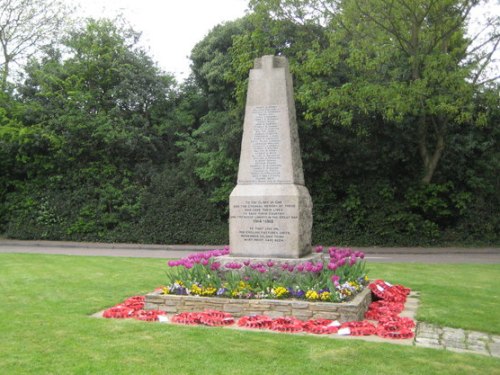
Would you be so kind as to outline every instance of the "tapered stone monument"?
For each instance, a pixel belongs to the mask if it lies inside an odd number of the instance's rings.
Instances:
[[[308,190],[305,186],[300,152],[292,79],[286,58],[275,56],[264,56],[255,60],[254,67],[250,72],[237,185],[230,195],[230,218],[229,222],[231,255],[235,257],[262,258],[301,258],[311,253],[312,203]]]

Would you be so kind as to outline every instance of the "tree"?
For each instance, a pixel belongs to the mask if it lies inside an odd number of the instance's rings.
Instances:
[[[71,9],[60,0],[0,0],[0,44],[2,52],[0,63],[1,72],[0,81],[0,87],[4,92],[7,87],[7,81],[11,72],[11,65],[25,61],[43,48],[52,45],[64,26]]]
[[[303,86],[297,96],[307,109],[306,117],[318,124],[339,124],[345,126],[356,126],[360,132],[369,132],[363,123],[371,123],[370,119],[380,116],[385,126],[391,126],[399,131],[412,131],[416,128],[415,139],[422,166],[421,182],[427,185],[431,182],[446,146],[450,129],[453,125],[474,122],[479,125],[484,124],[485,117],[480,108],[474,106],[474,95],[482,89],[479,77],[491,61],[500,39],[497,29],[499,16],[489,19],[484,29],[489,36],[481,45],[474,47],[474,38],[467,39],[465,30],[471,10],[479,4],[479,0],[397,0],[385,1],[371,0],[331,1],[317,0],[301,1],[287,0],[277,1],[254,0],[252,6],[265,17],[288,19],[301,24],[320,23],[328,30],[330,42],[328,48],[311,50],[304,68],[309,74],[308,84]],[[332,75],[339,69],[348,73],[345,82],[332,86],[319,80],[326,75]],[[483,50],[487,46],[491,47],[489,51]]]
[[[167,161],[177,157],[175,133],[172,129],[171,113],[177,96],[174,78],[163,74],[143,50],[137,47],[138,34],[132,30],[118,27],[110,20],[88,20],[87,24],[73,31],[64,40],[64,56],[59,49],[48,49],[40,59],[31,59],[26,69],[26,80],[17,90],[19,101],[23,107],[17,127],[11,126],[0,140],[13,155],[14,164],[10,166],[11,175],[21,181],[6,199],[11,202],[11,233],[26,236],[35,234],[56,238],[79,236],[90,238],[112,238],[114,232],[134,236],[128,229],[139,220],[140,196],[147,187],[152,176]]]

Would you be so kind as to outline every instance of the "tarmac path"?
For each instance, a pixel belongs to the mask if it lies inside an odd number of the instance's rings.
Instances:
[[[159,245],[74,242],[52,241],[28,241],[5,239],[0,239],[0,253],[30,253],[87,256],[112,256],[174,259],[196,252],[215,249],[224,247],[220,245]],[[397,263],[456,263],[496,264],[500,263],[500,248],[491,247],[477,248],[451,247],[436,248],[406,247],[352,247],[353,249],[365,252],[367,260],[371,262]]]

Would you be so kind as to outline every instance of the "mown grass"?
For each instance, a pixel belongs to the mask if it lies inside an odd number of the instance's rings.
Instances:
[[[479,355],[461,354],[445,351],[322,337],[253,332],[201,327],[188,327],[131,321],[98,319],[90,318],[90,314],[119,302],[129,296],[146,293],[163,282],[165,261],[155,259],[143,259],[14,254],[0,254],[0,374],[229,374],[403,374],[500,374],[500,360]],[[472,324],[469,320],[463,321],[453,305],[464,303],[463,299],[484,295],[477,291],[477,287],[488,280],[493,284],[498,280],[498,266],[445,266],[372,264],[372,277],[380,277],[421,290],[423,304],[420,314],[421,319],[433,319],[441,310],[448,325]],[[490,330],[497,331],[499,323],[494,311],[487,311],[490,305],[479,298],[474,302],[478,312],[477,320],[488,319]],[[455,274],[474,275],[477,280],[467,285]],[[455,291],[463,288],[463,296]],[[440,298],[429,295],[438,292]],[[440,289],[438,282],[446,282]]]
[[[469,264],[389,264],[373,263],[369,265],[371,279],[382,278],[395,283],[400,283],[420,293],[420,304],[417,316],[418,320],[445,326],[479,331],[500,334],[500,315],[498,311],[500,304],[500,265]]]

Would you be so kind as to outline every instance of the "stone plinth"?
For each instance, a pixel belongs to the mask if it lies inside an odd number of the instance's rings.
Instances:
[[[147,294],[145,298],[145,310],[162,310],[172,314],[184,312],[201,312],[208,309],[222,311],[232,314],[234,318],[255,314],[273,317],[294,317],[302,320],[315,319],[328,319],[337,320],[342,323],[349,321],[360,321],[364,319],[364,315],[372,299],[370,288],[366,288],[351,301],[344,303],[312,302],[297,300],[245,299],[233,299],[213,297],[163,295],[158,292]]]
[[[237,186],[230,195],[230,240],[231,254],[236,257],[252,257],[299,258],[311,253],[312,201],[304,182],[293,96],[293,86],[286,57],[265,56],[256,60],[254,67],[250,72]]]

